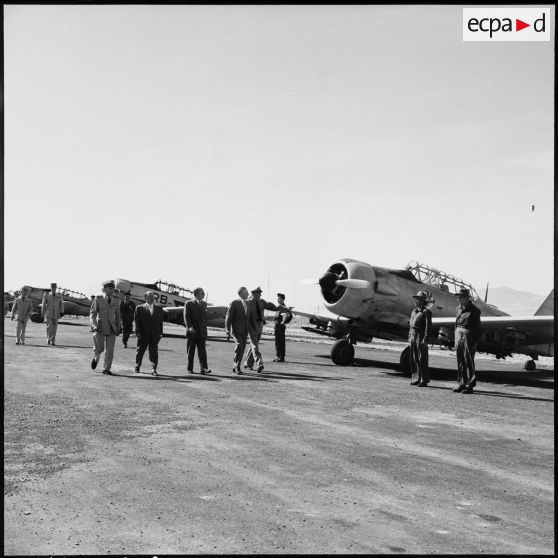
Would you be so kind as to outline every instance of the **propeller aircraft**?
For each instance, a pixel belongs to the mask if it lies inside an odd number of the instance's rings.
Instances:
[[[305,330],[338,339],[331,349],[331,358],[336,365],[352,364],[355,352],[354,345],[360,342],[371,342],[374,337],[382,339],[406,341],[408,336],[409,318],[414,305],[412,297],[418,290],[426,291],[429,298],[427,306],[433,314],[433,327],[428,342],[453,347],[457,300],[455,294],[462,288],[469,288],[474,303],[481,311],[481,341],[477,351],[492,354],[500,359],[515,353],[527,355],[530,359],[525,362],[525,370],[534,371],[539,356],[554,356],[554,319],[553,312],[554,290],[550,294],[533,316],[511,316],[480,298],[472,286],[453,276],[417,262],[411,262],[406,269],[391,269],[372,265],[352,259],[345,258],[333,263],[318,281],[326,309],[334,316],[314,315],[295,311],[294,313],[308,318],[311,326],[302,326]],[[404,373],[409,373],[410,350],[407,346],[401,354],[400,363]]]
[[[115,279],[115,292],[121,296],[129,294],[132,301],[137,305],[145,302],[144,294],[148,291],[153,291],[155,302],[163,307],[165,321],[180,325],[184,325],[184,319],[183,314],[185,302],[193,298],[193,291],[179,286],[178,285],[160,280],[152,284],[135,282],[125,279]],[[225,318],[228,307],[222,306],[214,306],[208,302],[207,313],[207,325],[211,327],[224,328],[225,322]]]

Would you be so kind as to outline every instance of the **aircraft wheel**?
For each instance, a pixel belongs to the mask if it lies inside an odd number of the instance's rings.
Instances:
[[[411,376],[410,359],[410,347],[406,347],[402,352],[400,358],[400,366],[404,376],[409,377]]]
[[[347,340],[343,339],[336,342],[333,346],[331,350],[331,357],[333,362],[337,365],[347,365],[352,364],[354,357],[354,346]]]
[[[37,323],[42,323],[44,320],[40,312],[39,312],[32,314],[31,319],[32,322]]]
[[[536,368],[536,362],[533,360],[527,360],[524,365],[525,370],[528,371],[534,371]]]

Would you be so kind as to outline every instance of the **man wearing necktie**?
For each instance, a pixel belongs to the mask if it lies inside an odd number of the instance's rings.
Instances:
[[[275,305],[262,299],[261,298],[262,289],[259,287],[251,291],[251,297],[248,299],[250,311],[254,317],[249,327],[248,335],[250,342],[250,349],[248,353],[244,367],[252,370],[255,363],[257,366],[257,372],[260,373],[264,370],[263,359],[259,348],[259,344],[263,332],[263,328],[265,324],[264,313],[265,309],[274,311],[277,309]]]
[[[250,306],[247,300],[249,292],[245,286],[239,288],[238,292],[239,298],[232,301],[229,306],[225,319],[225,330],[228,336],[231,332],[235,342],[234,361],[233,372],[240,375],[242,372],[240,368],[247,343],[249,324],[254,315],[250,313]],[[252,329],[256,325],[252,322]]]
[[[135,308],[134,318],[137,341],[137,345],[135,373],[139,373],[145,351],[149,347],[149,358],[152,365],[152,375],[157,376],[158,354],[158,345],[163,333],[163,311],[162,307],[154,304],[154,295],[153,291],[147,291],[144,296],[146,303]]]
[[[105,296],[99,296],[95,297],[92,303],[90,311],[90,319],[92,331],[94,332],[94,353],[90,368],[95,369],[100,358],[101,353],[106,350],[105,354],[103,374],[112,375],[110,371],[113,359],[115,342],[116,336],[121,333],[121,325],[120,306],[119,302],[114,295],[115,283],[112,281],[106,281],[101,285]]]
[[[200,286],[194,290],[194,300],[187,301],[184,307],[184,322],[186,327],[187,349],[187,371],[193,374],[193,364],[195,353],[197,347],[198,352],[198,356],[201,368],[200,373],[203,375],[211,373],[207,363],[206,343],[207,333],[207,319],[206,312],[207,304],[203,299],[205,295],[204,291]]]

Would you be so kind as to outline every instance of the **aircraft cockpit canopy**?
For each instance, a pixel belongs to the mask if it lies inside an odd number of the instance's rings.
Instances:
[[[470,290],[472,299],[478,299],[479,297],[476,291],[472,285],[466,282],[461,279],[429,266],[412,260],[406,267],[406,271],[410,272],[417,280],[424,284],[432,286],[455,295],[461,288],[466,288]]]
[[[186,298],[191,298],[193,294],[192,290],[184,288],[175,284],[167,282],[162,280],[158,280],[154,285],[156,289],[162,292],[181,297]]]

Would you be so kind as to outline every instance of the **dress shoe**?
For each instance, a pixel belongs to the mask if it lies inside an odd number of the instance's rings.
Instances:
[[[140,366],[138,365],[136,365],[134,371],[135,373],[139,373],[140,371]]]
[[[204,369],[205,374],[210,374],[212,373],[211,369]]]
[[[277,362],[285,362],[285,361],[284,357],[281,357],[277,359]]]
[[[20,341],[20,344],[25,345],[25,342],[24,341]]]
[[[48,342],[48,345],[52,344],[51,343],[50,339]]]
[[[96,369],[97,365],[97,361],[94,357],[91,362],[91,367],[93,370]]]
[[[426,382],[420,382],[416,385],[418,385],[418,387],[427,387],[428,385],[428,383]]]
[[[234,369],[233,367],[233,373],[238,374],[236,375],[241,375],[243,374],[239,367],[235,367]]]
[[[102,374],[107,375],[113,375],[111,371],[109,370],[103,370]]]
[[[257,373],[261,373],[264,369],[264,365],[262,364],[261,363],[257,370]]]
[[[15,344],[18,345],[20,344],[20,341],[18,340],[17,339]]]
[[[127,344],[125,343],[123,343],[123,347],[126,348],[127,348]]]
[[[414,381],[410,382],[410,385],[419,385],[419,380]]]
[[[465,388],[465,387],[460,385],[460,386],[457,387],[453,389],[453,392],[459,393],[463,391]]]
[[[158,376],[158,374],[156,370],[154,368],[151,372],[152,375],[154,376]]]
[[[244,368],[246,369],[253,370],[253,367],[249,366],[246,364],[244,364]]]
[[[50,343],[52,344],[50,345],[55,346],[55,342],[54,341]]]
[[[473,388],[471,387],[465,387],[462,391],[462,393],[467,394],[472,394],[473,392]]]
[[[188,373],[193,374],[194,373],[193,370],[188,368],[187,371]]]

